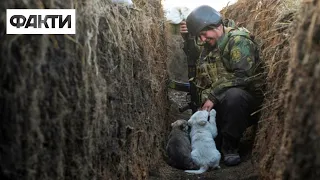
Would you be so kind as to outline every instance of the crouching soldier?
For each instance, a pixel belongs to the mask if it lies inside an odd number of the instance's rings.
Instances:
[[[260,108],[263,98],[263,70],[259,55],[257,44],[253,40],[248,31],[244,28],[240,28],[224,27],[223,20],[219,12],[209,6],[204,5],[197,8],[190,13],[185,22],[181,22],[180,31],[183,36],[187,33],[195,37],[195,40],[198,45],[202,46],[200,56],[196,64],[196,76],[192,81],[196,86],[202,101],[200,109],[210,111],[213,107],[217,113],[217,123],[219,134],[217,141],[217,146],[221,142],[221,150],[223,154],[225,164],[230,166],[239,164],[241,161],[238,151],[240,139],[246,128],[257,121],[258,119],[250,115]]]

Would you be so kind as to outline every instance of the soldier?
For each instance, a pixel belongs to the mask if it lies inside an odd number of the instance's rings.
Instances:
[[[245,28],[240,28],[224,27],[223,20],[219,12],[206,4],[197,8],[190,13],[185,22],[181,22],[180,31],[183,37],[188,33],[195,37],[195,42],[201,46],[201,51],[196,68],[196,77],[190,80],[197,87],[202,105],[199,109],[210,111],[213,107],[217,113],[217,122],[220,138],[216,139],[217,144],[222,143],[221,150],[224,156],[224,163],[229,166],[238,165],[241,161],[238,151],[239,143],[243,133],[248,126],[257,122],[257,118],[251,115],[255,111],[260,108],[263,99],[262,86],[263,88],[262,75],[262,66],[260,62],[258,48],[249,33]]]

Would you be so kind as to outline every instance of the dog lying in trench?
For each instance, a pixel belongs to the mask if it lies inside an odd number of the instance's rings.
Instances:
[[[180,166],[179,170],[180,169],[189,169],[184,172],[191,173],[200,174],[206,171],[210,168],[220,168],[219,163],[221,158],[221,154],[216,148],[215,144],[214,139],[217,135],[217,130],[215,116],[216,118],[216,111],[211,109],[210,113],[206,111],[198,111],[192,115],[188,121],[188,125],[179,120],[173,123],[171,127],[181,127],[179,128],[173,128],[169,141],[167,145],[167,152],[171,161],[175,162],[174,167]],[[188,135],[188,130],[185,129],[189,126],[191,126],[191,130],[190,134],[191,140],[191,147],[190,142]],[[177,133],[177,129],[183,129],[182,134],[181,132]],[[201,169],[195,170],[197,166]]]

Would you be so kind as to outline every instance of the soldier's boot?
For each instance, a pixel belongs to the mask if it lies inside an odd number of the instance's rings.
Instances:
[[[233,166],[237,165],[241,163],[241,159],[239,154],[238,151],[238,144],[239,144],[237,140],[233,140],[229,138],[223,138],[222,151],[224,158],[224,164],[227,166]]]

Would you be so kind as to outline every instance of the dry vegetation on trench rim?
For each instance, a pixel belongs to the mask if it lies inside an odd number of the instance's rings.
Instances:
[[[136,8],[132,9],[119,5],[114,5],[108,0],[3,0],[0,6],[0,34],[1,38],[0,49],[1,54],[0,67],[0,82],[1,86],[0,95],[1,126],[0,149],[0,167],[2,178],[13,179],[122,179],[141,179],[147,177],[149,167],[155,166],[162,155],[163,143],[169,125],[166,121],[167,105],[165,82],[167,78],[166,68],[167,50],[167,41],[161,5],[159,0],[134,0]],[[75,8],[77,12],[77,35],[5,35],[6,8]]]
[[[319,115],[315,109],[319,108],[317,91],[319,93],[319,72],[317,68],[319,65],[319,36],[320,22],[319,15],[320,5],[319,1],[315,0],[302,1],[301,5],[299,0],[263,0],[259,1],[247,0],[240,0],[238,3],[227,8],[223,12],[226,17],[235,19],[242,26],[248,27],[249,30],[254,33],[261,47],[262,58],[266,62],[267,84],[266,97],[259,126],[259,130],[256,138],[254,151],[255,165],[259,167],[261,178],[266,179],[314,179],[320,176],[319,172],[316,172],[320,163],[318,159],[319,136]]]

